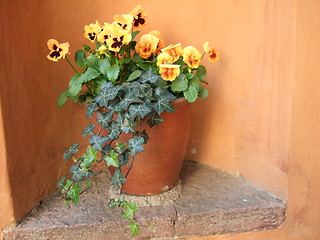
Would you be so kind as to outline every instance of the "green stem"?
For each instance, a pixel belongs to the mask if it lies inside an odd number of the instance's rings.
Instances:
[[[66,55],[65,58],[68,63],[74,71],[78,74],[80,73],[76,70],[67,57]]]

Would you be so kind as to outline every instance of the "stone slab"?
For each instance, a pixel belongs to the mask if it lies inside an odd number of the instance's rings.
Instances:
[[[131,239],[174,239],[195,236],[205,236],[277,228],[285,221],[285,202],[260,189],[240,176],[191,161],[185,161],[181,174],[182,190],[178,199],[169,204],[141,206],[136,216],[138,221],[142,226],[140,235]],[[94,177],[95,186],[82,194],[79,205],[65,206],[59,193],[54,194],[35,209],[15,227],[4,229],[3,240],[65,240],[106,239],[115,240],[130,239],[130,230],[126,227],[127,221],[120,216],[118,209],[109,209],[108,202],[110,184],[108,172],[102,171]],[[151,230],[146,226],[152,226]]]

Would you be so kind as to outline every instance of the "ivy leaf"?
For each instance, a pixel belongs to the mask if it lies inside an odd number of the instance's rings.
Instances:
[[[139,152],[140,152],[144,151],[144,147],[141,145],[144,144],[144,138],[142,137],[135,137],[137,138],[133,138],[129,140],[129,143],[128,148],[132,149],[131,150],[131,155],[135,155]]]
[[[123,212],[121,213],[122,217],[128,219],[133,220],[135,216],[135,214],[138,210],[138,207],[136,206],[136,202],[134,202],[130,203],[126,202],[123,207],[125,212]]]
[[[75,61],[78,66],[84,68],[86,64],[85,52],[82,50],[78,50],[75,54]]]
[[[68,97],[70,96],[69,89],[67,89],[63,91],[60,95],[57,101],[57,106],[60,108],[64,105]]]
[[[77,152],[78,152],[78,148],[77,148],[79,144],[77,143],[78,144],[73,144],[64,154],[64,160],[69,160],[72,155],[73,154]]]
[[[89,104],[86,106],[86,115],[87,119],[89,116],[90,118],[93,117],[93,113],[97,110],[98,110],[98,107],[96,102]]]
[[[161,123],[162,121],[163,123],[163,120],[157,112],[153,111],[150,117],[150,119],[148,119],[147,124],[151,127],[152,127]]]
[[[136,70],[130,74],[127,80],[128,82],[136,79],[140,77],[142,73],[140,70]]]
[[[184,91],[184,96],[188,102],[193,102],[197,99],[198,95],[198,93],[197,89],[194,85],[190,85],[186,91]]]
[[[123,184],[126,180],[126,178],[124,177],[120,168],[117,168],[114,174],[111,178],[111,180],[113,185],[122,186]]]
[[[198,91],[198,96],[201,98],[206,98],[208,95],[208,90],[202,87],[200,87],[200,89]]]
[[[75,204],[78,204],[79,200],[79,193],[80,193],[82,189],[80,185],[77,183],[73,183],[75,184],[72,184],[67,194],[67,197],[71,199]]]
[[[171,100],[178,98],[172,94],[167,88],[164,88],[159,86],[159,87],[156,88],[155,91],[156,96],[160,97],[158,98],[163,98],[163,97],[167,98]]]
[[[108,153],[109,154],[104,157],[104,160],[109,168],[109,166],[119,167],[118,159],[119,155],[119,154],[114,151],[112,151]]]
[[[132,219],[129,224],[126,225],[130,228],[130,236],[132,237],[138,234],[139,234],[140,226],[136,224]]]
[[[120,124],[121,128],[122,131],[126,133],[130,132],[128,131],[134,132],[136,124],[134,121],[132,121],[125,116],[125,114],[123,114],[119,113],[118,116],[117,122]]]
[[[196,76],[201,80],[204,80],[206,76],[206,68],[202,65],[200,65],[197,70],[196,72]]]
[[[64,183],[68,175],[67,173],[66,175],[61,178],[57,183],[56,186],[57,188],[62,189],[63,188],[65,184]]]
[[[148,142],[149,138],[148,134],[147,134],[146,130],[141,131],[143,132],[139,131],[135,132],[134,136],[135,135],[136,136],[143,137],[144,141],[144,145],[145,144]]]
[[[106,137],[98,135],[93,135],[89,141],[92,145],[93,149],[100,151],[102,151],[102,149],[101,145],[107,142],[108,141],[108,137]]]
[[[97,151],[93,149],[93,147],[89,145],[87,148],[87,153],[83,155],[84,158],[82,164],[81,162],[81,167],[88,168],[96,161],[97,157]]]
[[[158,81],[159,77],[159,75],[153,73],[152,68],[149,68],[141,77],[142,82],[147,83],[145,82],[156,83]]]
[[[88,67],[86,71],[80,76],[79,81],[81,84],[84,83],[88,82],[98,77],[99,76],[99,72],[98,72],[94,69],[90,67]]]
[[[83,178],[83,174],[79,167],[80,166],[73,165],[72,167],[71,165],[70,172],[72,175],[72,180],[77,181],[81,181]]]
[[[81,75],[77,74],[75,75],[71,78],[71,79],[69,83],[69,95],[72,97],[74,97],[80,93],[82,86],[82,82],[80,82],[80,76]]]
[[[121,154],[123,153],[125,149],[126,143],[117,142],[116,144],[116,148],[118,153]]]
[[[109,76],[106,74],[108,73],[108,69],[111,65],[109,59],[105,58],[107,59],[105,59],[100,62],[99,70],[105,77]]]
[[[114,83],[115,83],[118,77],[120,70],[120,69],[119,65],[113,65],[115,66],[110,66],[107,68],[108,72],[107,70],[107,75],[108,79]]]
[[[95,55],[91,55],[86,59],[87,65],[90,69],[91,68],[98,70],[99,70],[100,59],[96,56]]]
[[[83,131],[83,137],[87,136],[89,133],[89,135],[93,135],[93,129],[95,128],[95,124],[93,124],[89,123],[85,129]]]
[[[129,94],[123,98],[119,103],[119,105],[122,109],[127,110],[130,104],[135,103],[142,103],[143,101],[137,97],[132,94]]]
[[[113,116],[112,112],[103,113],[99,112],[98,111],[97,119],[96,121],[100,124],[102,128],[104,128],[108,126],[109,125],[109,121],[113,118]]]
[[[129,112],[131,117],[134,118],[137,116],[142,117],[140,118],[144,118],[149,112],[150,114],[151,109],[147,106],[144,104],[131,104],[129,108]]]
[[[165,111],[166,112],[174,112],[174,109],[171,103],[170,104],[170,99],[165,97],[160,97],[156,103],[155,103],[153,107],[155,111],[159,114],[160,114]]]
[[[188,81],[185,75],[180,75],[172,82],[171,86],[171,90],[175,92],[179,92],[184,91],[188,88]]]
[[[118,122],[112,121],[111,121],[108,128],[107,128],[109,131],[108,137],[110,140],[114,140],[119,138],[119,136],[121,133],[121,128],[120,124],[116,123]]]

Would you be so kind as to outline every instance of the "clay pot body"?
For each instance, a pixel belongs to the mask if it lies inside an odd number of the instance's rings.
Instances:
[[[160,115],[164,120],[162,123],[151,128],[146,124],[142,124],[141,128],[146,130],[149,137],[149,141],[143,145],[145,150],[136,155],[134,161],[132,168],[123,187],[123,192],[134,195],[155,195],[166,191],[172,188],[178,180],[180,171],[182,166],[186,151],[189,137],[190,123],[190,107],[188,102],[183,98],[173,101],[175,112],[165,112]],[[129,163],[122,168],[124,176],[128,170]],[[128,136],[121,136],[119,140],[125,142]]]

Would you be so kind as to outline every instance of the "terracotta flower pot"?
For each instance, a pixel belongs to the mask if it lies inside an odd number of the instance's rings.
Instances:
[[[160,115],[164,120],[163,122],[158,125],[151,128],[146,124],[142,124],[142,129],[146,130],[149,136],[149,141],[144,146],[144,151],[137,154],[134,160],[132,168],[123,187],[123,192],[134,195],[155,195],[166,191],[172,188],[178,180],[180,171],[182,166],[186,151],[188,142],[190,125],[190,108],[189,103],[183,98],[173,101],[175,112],[165,112]],[[129,163],[122,168],[124,176],[128,170]],[[125,136],[121,136],[119,140],[121,142]]]

